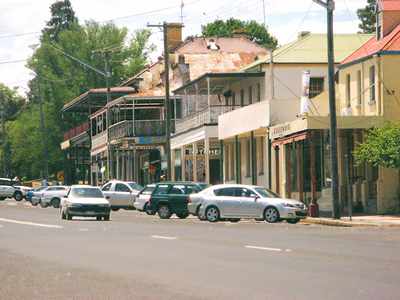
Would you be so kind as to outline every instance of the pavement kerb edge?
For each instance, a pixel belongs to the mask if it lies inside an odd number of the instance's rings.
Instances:
[[[368,223],[352,222],[348,221],[332,220],[313,218],[307,218],[301,221],[301,222],[305,224],[314,224],[330,226],[343,227],[400,227],[400,224],[385,224],[379,223],[381,224],[372,223]]]

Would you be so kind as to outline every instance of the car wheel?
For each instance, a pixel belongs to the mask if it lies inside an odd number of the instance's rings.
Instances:
[[[176,214],[180,219],[186,219],[189,215],[189,213],[187,212],[182,213]]]
[[[48,204],[41,201],[40,200],[40,205],[42,208],[46,208],[48,205]]]
[[[267,207],[264,212],[264,218],[266,222],[270,223],[274,223],[278,222],[280,218],[279,213],[279,212],[275,207],[269,206],[271,207]]]
[[[101,221],[102,219],[102,217],[101,216],[97,216],[96,219],[97,221]]]
[[[14,199],[19,202],[20,201],[23,199],[23,196],[21,192],[15,192],[14,195]]]
[[[118,211],[120,209],[118,208],[111,208],[113,212],[114,211]]]
[[[55,208],[59,208],[60,206],[60,199],[56,198],[53,198],[50,203],[51,203],[51,205]]]
[[[35,201],[31,201],[31,203],[33,206],[37,206],[38,204],[39,203]]]
[[[104,221],[109,221],[110,219],[110,215],[106,215],[105,217],[104,215]]]
[[[219,221],[220,217],[220,213],[217,207],[213,206],[207,208],[205,213],[206,219],[210,222],[215,222]]]
[[[0,201],[2,201],[6,199],[4,197],[0,197]]]
[[[158,211],[157,211],[160,218],[163,219],[168,219],[170,218],[172,214],[170,208],[166,205],[161,205],[160,207],[159,205]]]
[[[61,209],[60,208],[61,215],[61,219],[64,220],[66,219],[66,216],[63,210]]]
[[[67,208],[65,214],[67,220],[72,220],[72,215],[70,214],[69,213]]]
[[[297,218],[293,219],[289,219],[285,220],[288,222],[286,223],[292,224],[296,224],[301,220]]]

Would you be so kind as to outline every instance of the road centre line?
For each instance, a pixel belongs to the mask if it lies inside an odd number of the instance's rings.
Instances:
[[[161,236],[157,235],[153,235],[150,237],[157,239],[173,240],[176,240],[177,238],[177,237]]]
[[[63,226],[57,225],[45,224],[37,223],[26,221],[22,221],[10,219],[0,218],[0,222],[4,222],[17,224],[24,225],[35,226],[39,227],[52,228],[60,229],[64,227]]]
[[[284,250],[280,248],[263,247],[259,246],[245,245],[244,247],[249,249],[253,249],[269,251],[278,252],[283,252],[283,251],[287,252],[291,252],[291,250],[290,249],[286,249]]]

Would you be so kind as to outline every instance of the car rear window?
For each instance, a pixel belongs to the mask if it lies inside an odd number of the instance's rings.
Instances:
[[[201,186],[187,186],[186,189],[186,194],[192,194],[200,192],[202,190]]]
[[[154,194],[159,195],[164,195],[168,194],[168,191],[170,186],[168,185],[158,185],[154,193]]]
[[[155,187],[153,186],[149,186],[145,188],[141,191],[140,195],[141,194],[146,195],[151,195],[155,189]]]
[[[181,195],[185,194],[185,186],[183,185],[173,185],[169,192],[167,193],[170,194]]]

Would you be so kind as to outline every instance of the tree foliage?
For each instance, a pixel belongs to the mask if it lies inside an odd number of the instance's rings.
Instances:
[[[250,39],[260,45],[266,48],[270,48],[275,49],[278,43],[277,39],[270,34],[265,26],[253,20],[251,21],[245,21],[233,18],[231,18],[225,21],[223,20],[217,20],[211,23],[202,26],[202,35],[205,37],[232,37],[236,33],[243,33],[249,36]]]
[[[4,113],[5,120],[10,120],[16,117],[17,113],[18,113],[25,103],[25,99],[17,93],[17,89],[12,89],[1,83],[0,84],[0,99],[1,111],[2,115]]]
[[[374,166],[379,166],[387,168],[400,168],[400,123],[387,123],[384,127],[371,129],[367,134],[365,141],[356,148],[354,155],[358,164],[365,163],[365,162]]]
[[[360,20],[359,28],[361,29],[362,33],[374,33],[376,30],[376,17],[375,12],[376,4],[376,0],[367,0],[367,4],[364,8],[360,9],[358,9],[357,14]]]
[[[149,44],[150,31],[146,30],[139,30],[129,37],[127,28],[118,28],[114,23],[100,24],[93,21],[89,21],[83,24],[79,24],[68,0],[55,2],[51,7],[52,14],[51,19],[42,33],[40,45],[35,51],[28,63],[28,67],[36,74],[29,84],[30,90],[28,94],[29,102],[16,119],[8,124],[9,140],[12,152],[12,169],[18,177],[37,178],[41,175],[42,168],[41,161],[43,150],[43,142],[40,130],[39,99],[43,101],[45,120],[45,131],[48,148],[49,175],[63,169],[64,160],[60,145],[63,139],[63,134],[66,130],[87,120],[87,116],[79,115],[71,115],[63,119],[60,112],[63,105],[91,88],[105,87],[105,78],[70,59],[61,52],[57,48],[100,70],[104,70],[105,61],[101,51],[105,49],[112,50],[110,57],[111,76],[111,85],[117,85],[123,80],[142,69],[147,62],[150,53],[155,47]],[[60,7],[68,7],[67,13]],[[61,12],[67,14],[58,16]]]

